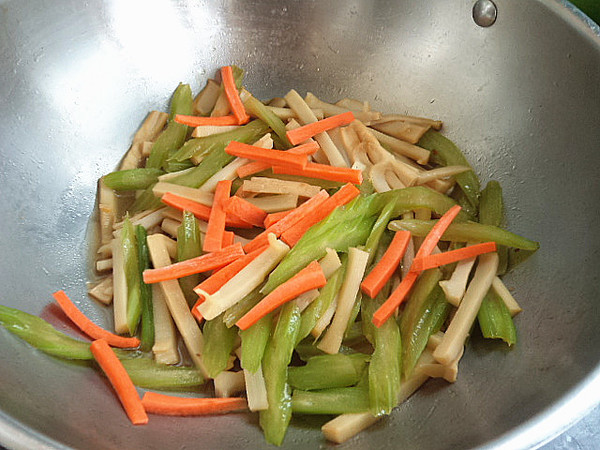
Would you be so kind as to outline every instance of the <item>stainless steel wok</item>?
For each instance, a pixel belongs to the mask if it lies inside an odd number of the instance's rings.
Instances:
[[[462,146],[483,180],[498,179],[503,183],[511,230],[542,242],[539,253],[505,280],[526,311],[516,319],[520,342],[513,350],[472,338],[455,384],[433,381],[387,418],[342,448],[517,448],[535,445],[568,425],[600,401],[600,280],[600,199],[600,31],[559,1],[497,0],[498,20],[489,28],[478,27],[471,18],[472,1],[337,1],[333,2],[112,0],[0,1],[0,250],[0,303],[53,319],[50,292],[66,288],[86,313],[105,326],[112,326],[109,313],[85,297],[88,262],[87,226],[94,207],[96,179],[114,168],[148,110],[167,107],[167,98],[180,80],[198,89],[219,66],[234,62],[248,70],[246,85],[260,98],[282,95],[291,87],[333,100],[347,95],[370,101],[377,109],[443,118],[447,135]],[[152,416],[149,426],[131,427],[107,383],[87,366],[67,363],[41,354],[0,328],[0,443],[10,448],[214,448],[267,447],[254,417],[248,415],[179,419]],[[320,435],[318,419],[295,419],[284,443],[287,448],[328,447]]]

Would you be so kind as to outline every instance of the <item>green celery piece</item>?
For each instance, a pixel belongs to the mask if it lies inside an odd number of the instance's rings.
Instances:
[[[442,237],[441,241],[470,242],[482,242],[493,241],[500,245],[511,247],[522,250],[535,251],[539,248],[539,243],[520,236],[498,227],[471,222],[464,223],[452,223]],[[422,237],[426,236],[436,222],[435,220],[429,220],[406,219],[400,220],[392,221],[388,227],[392,230],[406,230],[411,232],[415,236]]]
[[[164,165],[163,165],[166,172],[170,173],[177,172],[194,167],[194,164],[190,159],[179,162],[177,161],[167,160]]]
[[[372,321],[373,314],[379,308],[378,303],[371,299],[365,298],[362,304],[361,311],[361,324],[362,332],[365,337],[371,344],[374,348],[375,342],[375,336],[376,328]],[[381,298],[388,298],[391,292],[392,284],[390,280],[384,286],[378,295]]]
[[[336,414],[359,413],[369,411],[369,392],[366,385],[352,387],[327,389],[315,391],[294,390],[292,398],[292,412],[296,414]]]
[[[363,182],[360,186],[360,190],[361,194],[366,195],[370,195],[375,193],[376,192],[374,187],[370,179],[365,179],[367,180],[363,180]]]
[[[360,312],[362,303],[363,294],[360,290],[356,296],[346,328],[344,335],[344,339],[346,339],[352,331],[356,320]]]
[[[378,212],[390,201],[394,199],[396,200],[393,216],[395,217],[407,212],[422,208],[431,210],[437,214],[442,215],[452,207],[456,205],[456,202],[447,196],[424,186],[416,186],[403,189],[394,190],[379,194],[375,196],[372,207]],[[467,214],[461,211],[455,220],[455,222],[467,220]]]
[[[291,401],[290,388],[287,382],[288,374],[288,369],[294,349],[300,322],[300,312],[295,302],[287,302],[282,309],[275,329],[265,351],[263,362],[263,367],[268,403],[268,409],[261,411],[259,421],[267,442],[278,446],[282,444],[288,426],[291,419]]]
[[[376,221],[365,245],[364,251],[368,251],[369,255],[367,263],[367,267],[374,261],[379,244],[388,224],[393,217],[395,207],[396,199],[392,199],[389,203],[386,204]]]
[[[400,324],[403,331],[402,336],[408,336],[408,333],[403,330],[411,330],[422,313],[425,304],[430,294],[439,283],[443,276],[442,270],[435,268],[425,271],[421,274],[414,286],[406,302],[405,307],[401,315]]]
[[[250,143],[254,142],[267,133],[269,126],[260,120],[254,120],[245,125],[234,130],[198,138],[193,138],[189,140],[176,152],[168,159],[181,162],[193,157],[201,157],[215,151],[220,151],[224,153],[225,147],[232,141],[236,141],[246,143]]]
[[[312,390],[347,387],[355,385],[360,379],[369,356],[360,354],[352,355],[339,354],[316,356],[309,358],[306,365],[298,367],[292,367],[288,368],[288,383],[295,389],[308,390]]]
[[[478,208],[479,200],[480,183],[477,176],[461,150],[450,140],[435,130],[429,130],[423,136],[418,143],[418,145],[432,152],[433,161],[447,166],[458,165],[471,167],[470,171],[464,172],[455,176],[457,183],[464,192],[472,206]]]
[[[140,320],[142,311],[141,286],[142,281],[138,258],[138,248],[135,231],[128,216],[126,216],[123,225],[121,235],[121,242],[123,253],[125,274],[127,285],[127,324],[131,335],[135,334]]]
[[[256,373],[261,366],[262,361],[266,347],[271,331],[273,319],[272,314],[268,314],[246,330],[240,331],[242,353],[241,358],[241,367],[246,370],[252,373]]]
[[[129,213],[133,214],[139,212],[147,210],[159,208],[162,206],[164,206],[159,198],[154,195],[153,190],[154,184],[144,190],[135,200],[133,204],[129,209]]]
[[[462,209],[461,211],[467,215],[467,220],[478,222],[478,211],[477,207],[473,206],[468,199],[466,195],[462,189],[453,189],[452,194],[451,192],[450,197],[456,201],[458,205],[460,205]]]
[[[504,204],[502,196],[502,189],[500,185],[497,181],[491,180],[481,192],[479,210],[479,223],[500,227],[504,225],[505,221]],[[506,272],[508,263],[508,248],[505,246],[498,246],[497,252],[499,257],[499,261],[498,274],[503,274]]]
[[[318,321],[327,310],[337,295],[341,287],[344,277],[348,259],[347,254],[343,254],[341,258],[341,267],[327,280],[327,284],[322,288],[319,295],[305,310],[302,314],[300,327],[297,339],[297,344],[309,335],[311,331],[316,325]]]
[[[169,120],[167,127],[158,137],[152,146],[146,165],[147,168],[162,168],[168,156],[170,151],[180,148],[185,141],[188,130],[188,126],[173,121],[175,114],[191,115],[193,108],[193,99],[191,89],[189,85],[180,83],[172,96]]]
[[[296,345],[295,351],[300,359],[305,362],[312,357],[317,356],[321,356],[326,355],[326,353],[317,348],[314,344],[310,339],[306,339]],[[348,355],[357,354],[357,351],[347,346],[343,345],[340,348],[339,353]]]
[[[420,309],[416,315],[412,316],[411,320],[407,320],[403,317],[401,321],[401,332],[403,348],[403,367],[404,377],[407,378],[412,372],[419,358],[426,347],[430,336],[438,331],[441,327],[451,309],[450,305],[447,301],[444,293],[440,286],[436,284],[422,304]]]
[[[292,146],[287,137],[286,132],[287,131],[284,122],[270,110],[261,102],[251,95],[244,101],[244,107],[249,114],[258,118],[267,124],[276,134],[280,138],[285,150]]]
[[[184,210],[182,222],[178,229],[177,236],[177,261],[179,262],[191,259],[202,255],[202,248],[201,235],[197,220],[193,214]],[[179,279],[179,283],[186,299],[190,307],[194,305],[198,297],[193,290],[200,282],[200,274],[193,274]]]
[[[223,314],[211,320],[206,322],[203,329],[204,339],[204,352],[202,356],[206,369],[210,378],[214,378],[226,368],[229,358],[234,346],[237,334],[237,330],[235,327],[229,328],[223,323]]]
[[[35,348],[43,352],[53,356],[65,359],[80,360],[92,360],[93,356],[90,349],[90,343],[75,339],[57,330],[44,320],[38,317],[16,309],[0,305],[0,324],[9,331],[22,339]],[[116,355],[121,359],[125,359],[139,356],[139,352],[114,349]]]
[[[381,327],[372,329],[374,350],[368,368],[368,379],[371,414],[378,416],[390,413],[397,404],[397,401],[401,378],[401,337],[398,325],[395,320],[387,320]],[[366,308],[371,311],[375,311],[387,298],[380,294],[375,299],[365,298]],[[372,313],[368,319],[372,321]]]
[[[145,189],[157,182],[159,176],[165,173],[162,170],[153,168],[138,168],[134,169],[113,172],[103,177],[104,184],[109,188],[119,191],[136,190]]]
[[[238,320],[240,319],[258,303],[263,297],[263,295],[259,293],[261,285],[244,297],[238,302],[223,313],[223,321],[227,327],[233,327]]]
[[[142,351],[150,351],[154,343],[155,336],[154,331],[153,302],[152,304],[152,289],[150,285],[143,282],[143,271],[150,268],[150,262],[149,249],[147,243],[147,233],[145,228],[141,225],[136,225],[135,230],[138,253],[138,258],[140,277],[141,301],[141,306],[142,310],[141,315],[141,332],[140,339],[141,343],[140,347]]]
[[[496,293],[493,289],[490,289],[484,298],[478,313],[478,320],[482,334],[486,338],[497,339],[501,339],[510,346],[517,342],[516,327],[508,309],[502,299]]]
[[[192,367],[185,367],[171,366],[158,363],[152,359],[144,357],[131,359],[121,361],[132,381],[136,386],[147,389],[172,390],[176,390],[187,389],[203,385],[205,380],[197,369]]]
[[[508,248],[508,261],[507,265],[506,272],[510,272],[512,270],[518,265],[522,263],[531,257],[535,252],[535,250],[528,250],[516,248]]]

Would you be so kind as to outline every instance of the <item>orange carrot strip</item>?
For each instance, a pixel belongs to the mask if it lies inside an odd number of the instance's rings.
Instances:
[[[146,392],[141,401],[147,412],[153,414],[177,416],[189,416],[213,414],[218,414],[237,411],[242,411],[247,409],[247,399],[239,397],[219,398],[191,398],[179,397],[151,392]]]
[[[119,399],[129,418],[134,425],[140,425],[148,423],[148,417],[146,413],[145,408],[130,377],[120,361],[106,341],[102,339],[98,339],[91,343],[90,349],[94,357],[108,378],[116,392]]]
[[[280,285],[264,298],[240,319],[235,323],[241,330],[245,330],[254,324],[263,317],[287,302],[312,289],[317,289],[323,287],[327,281],[319,263],[315,260],[308,265],[287,281]]]
[[[242,143],[235,141],[231,141],[225,149],[225,152],[233,156],[249,159],[255,161],[267,163],[270,165],[275,165],[288,166],[296,168],[304,168],[308,161],[306,155],[295,154],[280,150],[268,149]]]
[[[293,209],[289,210],[275,213],[268,214],[264,222],[264,228],[269,228],[269,227],[277,222],[282,219],[293,211]]]
[[[251,162],[237,169],[237,173],[239,178],[244,178],[271,168],[272,166],[271,164],[262,162]],[[320,147],[316,141],[312,141],[289,149],[287,152],[290,153],[302,155],[311,155],[315,153]]]
[[[362,171],[355,169],[341,167],[337,167],[321,164],[309,162],[304,169],[299,169],[290,167],[276,166],[273,167],[273,173],[278,174],[296,175],[339,182],[357,184],[363,184]]]
[[[231,66],[225,66],[221,68],[221,74],[224,90],[231,108],[232,113],[236,118],[239,125],[249,122],[250,118],[248,114],[246,113],[245,108],[240,98],[238,90],[235,83]]]
[[[234,244],[235,235],[233,232],[229,231],[225,231],[223,235],[222,245],[224,249],[225,248]]]
[[[215,191],[213,203],[203,244],[203,251],[208,252],[220,251],[223,247],[223,235],[225,231],[226,221],[226,216],[225,205],[229,198],[232,184],[232,180],[223,180],[218,182]]]
[[[197,292],[199,290],[206,292],[209,294],[213,294],[219,290],[225,283],[231,279],[266,249],[266,247],[262,247],[254,251],[238,258],[226,266],[213,273],[213,274],[198,285],[193,290]],[[205,300],[203,297],[201,302],[200,299],[198,304],[200,304]]]
[[[202,204],[179,196],[170,192],[167,192],[162,196],[161,201],[165,204],[181,211],[188,211],[201,220],[208,221],[210,217],[211,208]],[[252,228],[252,225],[238,218],[232,217],[226,217],[226,226],[236,228]]]
[[[304,141],[320,133],[351,123],[355,119],[354,114],[350,111],[339,114],[311,123],[305,125],[292,130],[287,131],[286,135],[289,141],[294,145]]]
[[[244,254],[241,243],[237,243],[219,251],[206,254],[167,266],[153,269],[146,269],[143,273],[143,279],[146,284],[154,283],[181,278],[190,275],[216,269],[225,266]]]
[[[398,287],[386,301],[373,315],[373,322],[378,328],[392,315],[394,311],[405,299],[417,278],[420,272],[414,271],[409,271]],[[461,209],[460,205],[455,205],[446,212],[436,223],[424,239],[414,259],[421,257],[429,256],[446,230],[459,213]]]
[[[139,346],[140,340],[134,337],[129,338],[116,335],[100,327],[94,323],[82,313],[66,294],[62,289],[52,294],[55,299],[65,314],[80,330],[93,339],[102,339],[109,343],[112,347],[127,348],[134,348]]]
[[[385,323],[398,307],[404,300],[410,291],[418,277],[418,272],[408,272],[396,289],[381,307],[374,313],[372,322],[376,327],[380,327],[384,323]]]
[[[381,290],[390,278],[397,268],[405,253],[411,237],[411,233],[407,231],[397,231],[391,243],[381,259],[364,280],[361,284],[361,288],[369,297],[374,298]]]
[[[257,227],[262,227],[267,214],[264,210],[254,205],[241,197],[233,196],[227,202],[225,206],[225,210],[227,214],[232,214]]]
[[[284,232],[298,222],[305,216],[314,214],[315,210],[321,207],[322,204],[329,196],[325,190],[321,190],[318,194],[308,200],[271,226],[257,236],[251,241],[244,246],[244,252],[249,253],[256,249],[268,244],[268,233],[274,233],[278,238]]]
[[[412,271],[418,272],[456,262],[483,254],[496,251],[497,247],[495,242],[487,242],[445,252],[417,258],[414,259],[410,269]]]
[[[238,121],[236,117],[232,115],[213,117],[207,117],[184,115],[176,114],[173,121],[192,127],[203,126],[207,125],[220,126],[225,126],[238,125]]]
[[[329,198],[322,203],[321,207],[314,211],[313,215],[306,215],[297,223],[284,232],[281,236],[282,240],[290,246],[294,246],[307,231],[311,227],[322,220],[330,214],[339,206],[343,206],[360,194],[360,191],[353,185],[349,183],[341,188]]]

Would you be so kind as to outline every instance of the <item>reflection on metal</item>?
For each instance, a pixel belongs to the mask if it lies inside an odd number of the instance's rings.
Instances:
[[[482,27],[488,27],[494,24],[496,20],[497,16],[497,8],[493,1],[489,0],[477,0],[473,7],[473,18],[476,24]]]

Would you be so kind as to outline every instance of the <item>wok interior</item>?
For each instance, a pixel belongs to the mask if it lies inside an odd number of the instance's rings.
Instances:
[[[85,298],[88,264],[87,223],[93,210],[96,178],[114,168],[148,110],[166,108],[169,95],[180,80],[198,90],[220,65],[235,63],[248,70],[245,84],[259,99],[280,96],[292,88],[332,101],[348,96],[370,101],[375,109],[444,119],[445,133],[463,148],[482,180],[497,179],[503,184],[510,229],[542,243],[537,255],[504,280],[526,311],[516,319],[520,343],[508,352],[501,344],[484,342],[477,332],[471,339],[455,385],[433,380],[395,413],[343,447],[465,448],[483,444],[522,424],[563,398],[595,368],[600,358],[597,269],[599,256],[597,148],[600,111],[600,40],[556,3],[499,1],[498,22],[488,30],[477,27],[471,19],[471,2],[387,2],[347,1],[303,3],[227,1],[210,3],[64,0],[40,5],[31,1],[1,3],[1,110],[0,202],[4,223],[0,235],[1,302],[61,323],[49,293],[63,287],[90,317],[111,327],[109,312]],[[200,442],[208,448],[266,447],[255,417],[243,414],[197,419],[152,418],[149,427],[131,427],[106,382],[87,366],[59,361],[35,351],[6,332],[0,330],[0,441],[16,446],[29,436],[47,443],[79,447],[175,448]],[[293,421],[284,445],[301,448],[324,442],[319,430],[320,419],[301,417]]]

